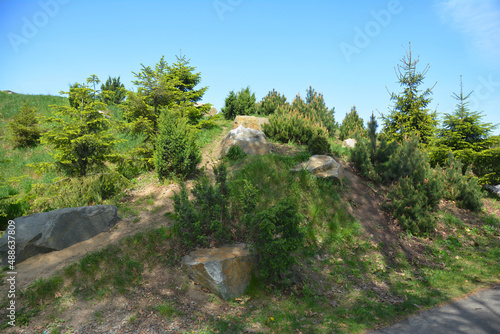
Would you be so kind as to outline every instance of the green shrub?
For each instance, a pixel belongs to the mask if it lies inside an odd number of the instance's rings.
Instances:
[[[258,114],[267,116],[273,114],[278,107],[282,106],[287,104],[286,97],[277,92],[274,88],[273,90],[268,93],[262,100],[258,108]]]
[[[295,262],[295,257],[291,254],[300,247],[303,241],[304,235],[300,229],[300,225],[302,218],[298,211],[297,205],[289,199],[285,198],[273,206],[255,216],[251,233],[253,241],[252,248],[259,256],[259,276],[264,280],[273,283],[288,283],[283,281],[284,276]]]
[[[321,136],[315,135],[317,136],[312,137],[307,144],[307,151],[312,155],[318,155],[329,154],[331,153],[331,149],[330,144],[327,138]]]
[[[477,178],[472,173],[470,167],[467,168],[465,174],[462,173],[463,165],[460,161],[456,159],[452,153],[449,153],[443,172],[446,184],[445,189],[445,197],[448,199],[457,201],[458,206],[473,211],[481,211],[483,205],[482,200],[482,191]]]
[[[227,158],[234,161],[237,160],[244,158],[247,155],[242,148],[238,145],[234,145],[230,147],[226,155]]]
[[[196,142],[196,134],[190,126],[185,118],[178,117],[168,112],[168,110],[164,110],[160,116],[158,133],[153,158],[156,171],[160,180],[173,176],[186,177],[195,171],[198,163],[201,162],[201,154]]]
[[[103,200],[110,198],[118,193],[129,185],[129,181],[122,174],[115,172],[84,177],[66,178],[54,183],[48,184],[35,184],[31,190],[26,196],[25,200],[31,204],[30,213],[48,211],[63,208],[84,206],[102,203]]]
[[[370,142],[366,139],[361,137],[357,137],[356,140],[357,141],[355,146],[351,153],[351,160],[356,168],[360,175],[368,179],[374,180],[378,180],[378,175],[375,171],[374,167],[372,163],[370,154],[371,150]]]
[[[322,94],[318,93],[310,86],[307,92],[305,102],[298,94],[291,105],[292,109],[297,109],[301,115],[309,117],[313,122],[317,123],[323,127],[329,132],[327,136],[333,137],[337,129],[338,125],[335,120],[334,115],[334,108],[330,109],[327,108]]]
[[[313,120],[310,116],[302,114],[299,110],[286,106],[280,106],[269,118],[269,124],[263,124],[263,132],[270,138],[283,143],[294,142],[298,144],[306,144],[314,137],[321,137],[328,138],[328,131],[324,126]]]
[[[228,96],[225,100],[225,107],[221,108],[221,112],[227,120],[233,120],[238,115],[251,115],[256,113],[255,97],[255,93],[251,93],[249,87],[248,87],[235,94],[234,91],[231,91]]]
[[[36,116],[37,110],[31,107],[26,103],[19,109],[19,111],[13,118],[9,125],[12,135],[12,139],[14,146],[19,147],[27,147],[32,146],[37,144],[41,135],[41,131],[38,127],[38,121]]]
[[[194,197],[193,202],[189,201],[188,194],[185,184],[181,184],[181,189],[180,193],[174,195],[174,208],[177,215],[175,229],[183,244],[190,248],[228,242],[231,237],[229,226],[231,218],[229,211],[229,192],[226,183],[227,172],[224,165],[214,168],[217,184],[213,185],[208,177],[204,176],[199,178],[195,183],[194,187],[191,191]]]

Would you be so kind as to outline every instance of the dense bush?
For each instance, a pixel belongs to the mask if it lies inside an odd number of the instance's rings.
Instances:
[[[302,218],[298,211],[297,205],[286,197],[275,205],[260,213],[254,219],[251,233],[253,241],[252,248],[259,256],[259,274],[262,279],[274,283],[281,283],[286,273],[295,262],[295,258],[291,254],[302,245],[304,235],[300,229],[300,225]]]
[[[122,175],[115,172],[82,177],[66,178],[56,182],[48,184],[35,184],[31,190],[26,196],[26,200],[31,204],[30,211],[31,213],[47,211],[63,208],[84,206],[97,204],[117,194],[129,185],[129,181]]]
[[[283,143],[294,142],[298,144],[306,144],[314,137],[328,137],[328,130],[309,116],[302,113],[298,110],[288,106],[284,106],[278,108],[273,115],[270,115],[269,120],[269,124],[263,124],[263,132],[269,137],[275,140]]]
[[[372,163],[372,158],[370,154],[371,150],[371,146],[367,139],[360,137],[355,138],[357,141],[355,146],[352,150],[351,155],[351,160],[356,168],[360,175],[368,179],[374,180],[378,180],[378,175],[375,171],[374,167]]]
[[[262,100],[258,108],[258,114],[261,115],[267,116],[273,114],[278,107],[287,104],[286,97],[277,92],[274,88],[273,90],[268,93]]]
[[[186,177],[195,171],[198,163],[201,162],[201,154],[199,148],[196,143],[196,135],[194,131],[188,124],[187,119],[175,115],[164,109],[160,117],[158,133],[153,158],[156,171],[160,180],[173,176]]]
[[[174,208],[177,215],[176,222],[176,231],[184,245],[190,248],[201,246],[206,246],[228,242],[231,238],[229,227],[229,223],[231,219],[229,211],[229,192],[226,183],[227,172],[224,164],[214,168],[214,172],[216,176],[216,182],[214,186],[206,175],[198,179],[192,191],[194,199],[191,203],[188,198],[188,192],[183,182],[180,193],[174,195]]]
[[[446,182],[445,191],[445,197],[448,199],[457,201],[458,206],[474,211],[481,211],[483,205],[482,200],[482,191],[477,178],[473,176],[469,166],[466,170],[464,175],[463,171],[463,164],[454,157],[452,153],[449,153],[445,166],[443,170],[445,182]]]
[[[330,154],[332,150],[329,142],[328,139],[322,136],[315,136],[311,138],[307,144],[307,151],[312,155],[319,155]]]
[[[36,114],[37,110],[31,107],[26,103],[19,109],[19,111],[13,118],[9,125],[12,135],[12,141],[16,147],[27,147],[32,146],[37,144],[41,135],[41,131],[38,126],[38,122]]]
[[[225,100],[225,107],[221,108],[221,112],[227,120],[232,120],[238,115],[251,115],[256,113],[255,93],[251,93],[250,88],[248,87],[235,94],[234,91],[231,91],[228,96]]]
[[[236,145],[234,145],[230,147],[226,155],[227,158],[231,160],[238,160],[243,158],[247,155],[241,147],[242,146]]]

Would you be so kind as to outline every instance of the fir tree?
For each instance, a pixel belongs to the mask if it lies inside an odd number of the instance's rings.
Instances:
[[[437,123],[436,116],[436,112],[429,111],[428,106],[432,100],[430,96],[434,86],[421,92],[418,87],[422,84],[429,69],[429,65],[426,66],[422,72],[417,72],[417,66],[419,59],[412,58],[411,47],[411,43],[407,52],[406,50],[406,56],[401,59],[402,66],[398,64],[396,72],[399,84],[403,87],[403,91],[399,94],[391,93],[391,100],[394,104],[388,115],[382,115],[383,123],[384,127],[383,131],[387,136],[387,140],[396,140],[401,143],[405,137],[407,138],[414,134],[418,136],[421,144],[428,144],[434,134]]]
[[[348,138],[353,138],[356,134],[363,135],[364,131],[364,124],[363,119],[359,117],[355,106],[353,106],[348,114],[347,113],[339,129],[339,139],[342,141]]]
[[[98,111],[105,109],[107,105],[97,100],[87,98],[94,95],[95,90],[86,85],[77,84],[73,90],[72,95],[78,103],[78,108],[70,106],[52,106],[53,116],[47,119],[53,126],[42,136],[41,143],[53,145],[53,157],[55,161],[55,165],[70,175],[85,176],[91,171],[99,171],[106,168],[106,162],[112,158],[114,145],[118,142],[109,131],[110,126],[109,121]],[[89,78],[88,82],[92,82],[93,78]],[[61,92],[67,94],[71,92]]]

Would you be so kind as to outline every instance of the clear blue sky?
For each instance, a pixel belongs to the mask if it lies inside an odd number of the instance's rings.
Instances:
[[[354,104],[366,123],[372,111],[385,113],[391,104],[387,90],[400,92],[394,70],[411,40],[413,55],[420,55],[419,70],[429,63],[430,68],[422,89],[435,85],[431,107],[440,114],[453,112],[456,103],[451,96],[453,92],[459,92],[459,81],[462,74],[465,92],[473,91],[470,108],[484,113],[484,120],[495,124],[500,123],[500,1],[485,0],[387,1],[263,1],[253,0],[145,1],[43,0],[39,1],[0,0],[0,90],[10,90],[21,93],[58,95],[61,90],[67,90],[70,83],[84,82],[89,75],[96,74],[104,82],[108,76],[120,76],[127,89],[134,89],[132,71],[139,72],[141,63],[154,66],[163,55],[172,64],[181,50],[202,75],[202,85],[210,87],[202,101],[211,103],[220,110],[229,91],[250,86],[258,101],[274,88],[291,100],[300,92],[303,97],[309,84],[324,95],[327,106],[335,108],[336,118],[340,122]]]

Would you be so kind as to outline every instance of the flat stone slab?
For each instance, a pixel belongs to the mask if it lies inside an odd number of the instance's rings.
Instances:
[[[251,274],[255,266],[254,258],[248,249],[247,245],[241,243],[233,245],[226,245],[219,248],[205,249],[198,249],[183,257],[181,264],[182,270],[194,281],[223,299],[228,300],[241,296],[243,294],[250,283]]]
[[[315,155],[310,157],[308,161],[301,163],[291,170],[293,172],[299,172],[305,169],[314,175],[318,177],[325,178],[334,177],[341,180],[341,165],[331,157],[326,155]]]
[[[260,131],[264,131],[262,130],[262,126],[263,124],[267,124],[269,123],[269,119],[264,117],[246,116],[236,116],[232,128],[233,130],[239,127],[240,125],[244,127],[249,128]]]

